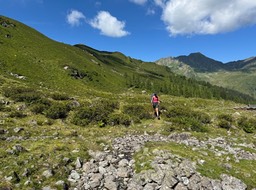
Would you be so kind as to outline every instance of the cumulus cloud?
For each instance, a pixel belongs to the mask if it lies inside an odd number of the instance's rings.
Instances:
[[[67,18],[67,22],[72,26],[79,26],[81,24],[81,20],[85,20],[85,16],[83,15],[84,14],[76,10],[72,10],[68,13]]]
[[[109,12],[104,11],[100,11],[97,15],[92,21],[91,19],[90,25],[95,28],[100,30],[102,35],[104,35],[112,37],[121,37],[125,36],[129,34],[130,33],[124,30],[125,24],[125,22],[117,20],[117,18],[112,16]]]
[[[211,0],[154,0],[157,5],[163,8],[163,11],[161,19],[166,23],[167,29],[172,36],[179,35],[204,34],[212,34],[223,33],[233,31],[242,27],[256,24],[256,0],[227,0],[223,1]]]
[[[130,2],[132,2],[136,4],[142,5],[146,3],[148,1],[146,0],[130,0]]]

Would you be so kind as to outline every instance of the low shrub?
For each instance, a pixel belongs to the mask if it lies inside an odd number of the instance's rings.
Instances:
[[[173,119],[172,117],[170,121],[174,123],[172,124],[176,126],[175,128],[173,127],[170,129],[174,130],[176,128],[180,130],[190,131],[201,132],[207,132],[207,128],[203,125],[203,123],[199,121],[195,118],[187,117],[174,117]]]
[[[162,134],[167,135],[168,135],[176,130],[175,126],[171,125],[172,126],[167,125],[169,126],[164,126]]]
[[[46,111],[45,109],[45,113],[46,117],[53,119],[57,119],[66,118],[68,114],[69,110],[68,106],[65,104],[56,103],[52,104]]]
[[[167,110],[167,112],[165,114],[167,118],[183,117],[188,118],[194,119],[204,124],[207,124],[211,122],[211,119],[209,115],[205,113],[199,111],[195,111],[189,108],[185,107],[174,107],[172,108]]]
[[[81,114],[78,112],[77,111],[71,120],[71,124],[72,123],[79,126],[87,126],[90,122],[88,118],[84,118],[82,115],[84,114],[82,112]]]
[[[245,117],[243,117],[239,119],[238,123],[238,127],[242,129],[246,132],[249,133],[253,133],[256,129],[256,120],[251,118],[249,119]]]
[[[220,114],[219,116],[218,114],[218,119],[223,120],[230,122],[234,121],[233,120],[232,115],[228,114]]]
[[[187,108],[183,107],[173,107],[169,109],[167,109],[167,112],[165,114],[167,118],[177,117],[184,116],[190,116],[191,114],[190,115],[191,110]]]
[[[55,93],[51,95],[52,99],[57,100],[69,100],[70,99],[69,96],[63,93]]]
[[[133,105],[125,105],[123,108],[123,113],[131,116],[139,119],[151,119],[152,117],[149,111],[145,106],[136,104],[131,104]]]
[[[229,114],[221,114],[216,117],[219,119],[218,125],[221,129],[222,128],[229,130],[231,128],[233,120],[232,116]]]
[[[167,109],[167,111],[165,113],[167,120],[172,122],[174,126],[170,127],[172,128],[167,127],[167,130],[170,131],[175,130],[175,129],[188,131],[203,132],[207,132],[207,128],[204,125],[210,123],[211,119],[209,115],[205,113],[199,111],[195,111],[187,107],[183,106],[177,106],[179,107],[174,107]]]
[[[218,122],[218,126],[221,128],[223,128],[229,130],[231,127],[231,123],[229,121],[222,119]]]
[[[77,113],[76,113],[71,120],[71,124],[72,123],[76,125],[82,126],[86,126],[90,123],[89,119],[81,117],[81,115]]]
[[[32,112],[36,114],[41,114],[49,107],[44,104],[40,103],[35,103],[37,104],[33,104],[30,109],[31,109]]]
[[[113,126],[116,125],[120,125],[129,126],[131,124],[131,120],[129,116],[129,115],[124,114],[120,113],[113,113],[111,114],[110,114],[107,123],[108,121],[108,124]]]
[[[0,111],[4,111],[5,109],[4,103],[3,105],[0,101]]]
[[[111,114],[114,110],[115,109],[119,107],[119,105],[117,102],[111,101],[102,101],[95,102],[91,104],[80,107],[75,111],[73,117],[71,121],[74,124],[84,126],[88,125],[90,123],[101,123],[100,126],[103,126],[108,123],[107,122],[109,114]]]
[[[39,93],[35,92],[23,92],[25,93],[16,94],[16,95],[12,97],[12,99],[18,102],[22,102],[31,103],[38,101],[41,99],[41,95]]]
[[[26,117],[26,114],[22,113],[24,112],[18,111],[12,111],[9,115],[9,117],[14,118],[22,118]]]
[[[16,101],[18,102],[22,102],[31,103],[37,101],[38,101],[42,98],[40,93],[35,91],[35,90],[31,88],[19,87],[13,87],[11,88],[4,88],[3,91],[4,96],[11,98]]]
[[[3,88],[3,95],[6,97],[10,97],[10,98],[16,95],[17,94],[27,92],[33,91],[33,90],[28,88],[22,87],[9,87],[7,88]]]

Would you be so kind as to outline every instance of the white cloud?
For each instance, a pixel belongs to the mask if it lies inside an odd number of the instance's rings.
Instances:
[[[72,26],[79,26],[81,24],[81,20],[85,20],[85,16],[83,15],[84,14],[76,10],[72,10],[68,13],[67,18],[67,22]]]
[[[228,32],[233,31],[242,27],[256,24],[256,0],[222,0],[224,1],[214,0],[154,0],[157,5],[163,8],[162,19],[165,23],[167,25],[167,29],[172,36],[179,35],[204,34],[214,34]]]
[[[130,2],[132,2],[136,4],[142,5],[146,3],[148,1],[146,0],[130,0]]]
[[[164,8],[165,4],[165,2],[168,0],[154,0],[154,2],[156,5],[161,7]]]
[[[112,37],[121,37],[125,36],[129,34],[130,33],[124,30],[125,24],[125,22],[117,20],[117,18],[112,16],[109,12],[104,11],[100,11],[96,17],[90,22],[90,25],[95,28],[100,30],[102,35],[104,35]]]

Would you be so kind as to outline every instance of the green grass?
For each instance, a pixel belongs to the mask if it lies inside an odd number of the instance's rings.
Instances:
[[[9,187],[16,189],[27,189],[31,186],[38,189],[48,185],[55,188],[55,182],[61,179],[66,181],[70,170],[74,167],[77,156],[85,160],[89,159],[88,150],[102,150],[102,144],[111,145],[112,139],[129,134],[142,134],[147,133],[151,135],[157,133],[168,135],[174,132],[187,131],[199,139],[206,139],[210,137],[228,137],[228,131],[218,127],[219,115],[226,114],[233,116],[235,112],[239,112],[240,116],[231,121],[233,125],[237,125],[239,117],[254,118],[256,113],[251,111],[235,111],[233,107],[245,105],[230,101],[198,98],[187,98],[161,93],[160,85],[168,81],[170,75],[174,77],[167,68],[127,57],[117,52],[103,52],[84,46],[76,47],[54,41],[23,24],[4,17],[0,17],[15,23],[16,28],[6,28],[1,26],[0,37],[0,99],[10,103],[0,105],[0,128],[3,132],[0,136],[0,188]],[[213,168],[214,164],[218,164],[221,158],[209,157],[205,158],[197,152],[193,152],[190,148],[173,143],[174,144],[147,144],[145,155],[139,153],[135,155],[136,163],[136,171],[150,169],[150,161],[153,157],[150,151],[156,147],[168,150],[185,157],[183,150],[185,148],[189,153],[188,158],[192,160],[200,159],[207,159],[208,169],[213,171],[209,176],[216,177],[223,171],[221,167]],[[183,113],[180,117],[189,118],[182,120],[182,125],[173,122],[165,113],[177,107],[181,107],[194,113],[198,116],[207,114],[212,122],[204,124],[207,132],[196,132],[185,126],[199,123],[191,120],[191,114]],[[256,144],[254,137],[255,132],[250,135],[239,128],[235,129],[231,128],[228,140]],[[150,93],[158,91],[161,99],[160,108],[162,112],[161,120],[152,119],[153,112],[150,102]],[[85,125],[76,125],[71,121],[81,107],[86,108],[87,114],[94,113],[97,119],[93,118]],[[233,169],[239,168],[242,180],[248,174],[255,178],[255,173],[250,172],[249,167],[256,163],[247,161],[239,163],[232,163]],[[110,115],[116,120],[116,114],[123,116],[124,120],[129,119],[130,126],[117,124],[113,126],[108,123],[107,119]],[[59,118],[57,105],[71,105],[75,101],[79,102],[80,106],[69,107],[64,117]],[[5,178],[13,175],[15,171],[20,178],[19,187],[15,186],[16,182],[12,180],[8,182]],[[41,173],[47,169],[52,169],[54,173],[53,177],[46,179]],[[139,80],[141,86],[127,85],[128,79]],[[23,146],[27,151],[16,152],[12,150],[15,145]],[[108,101],[115,101],[119,105],[113,109],[109,109]],[[40,111],[33,111],[35,105],[44,105]],[[26,167],[31,172],[28,177],[22,175]],[[17,78],[10,73],[26,77],[25,81]],[[254,182],[247,179],[248,186],[255,186]],[[23,128],[21,132],[15,133],[14,128]],[[30,179],[32,183],[28,186],[23,184]],[[4,38],[5,33],[11,34],[11,38]],[[140,108],[140,114],[136,114],[136,108]],[[147,89],[147,93],[141,94],[143,89]],[[19,112],[18,108],[23,106],[25,108]],[[71,162],[64,163],[67,157]],[[182,77],[178,79],[188,81]],[[57,117],[50,117],[56,113]],[[68,69],[63,68],[68,65]]]
[[[226,88],[237,90],[241,92],[246,93],[250,95],[255,97],[256,95],[254,79],[256,77],[255,72],[242,72],[236,71],[238,72],[232,71],[234,72],[224,72],[204,73],[198,73],[198,75],[201,79],[209,82],[212,84],[225,87]]]
[[[28,187],[23,185],[29,178],[22,176],[25,168],[31,170],[30,178],[32,182],[31,186],[39,188],[46,185],[55,186],[54,184],[58,179],[66,180],[68,175],[66,168],[72,169],[77,156],[85,160],[89,158],[87,150],[100,150],[103,148],[101,144],[111,145],[111,140],[116,137],[123,136],[126,134],[144,134],[145,132],[152,135],[156,133],[160,133],[168,135],[172,132],[164,133],[165,128],[168,124],[164,111],[160,120],[150,119],[141,119],[139,123],[126,127],[121,125],[100,127],[97,123],[93,123],[87,126],[81,126],[70,124],[70,118],[74,110],[70,112],[66,119],[50,119],[42,114],[32,114],[29,106],[23,111],[27,116],[23,118],[12,118],[8,117],[9,111],[0,111],[0,118],[5,121],[0,127],[9,132],[1,135],[2,138],[9,138],[15,136],[20,136],[27,139],[21,141],[17,139],[6,143],[4,139],[0,141],[1,146],[0,150],[1,160],[0,170],[2,171],[1,178],[12,176],[15,171],[21,179],[20,185],[20,189],[25,189]],[[207,127],[207,133],[203,133],[190,131],[197,139],[206,140],[210,137],[228,137],[227,131],[217,127],[218,119],[219,114],[227,113],[232,114],[236,112],[232,108],[237,104],[230,102],[191,98],[174,97],[162,95],[160,99],[164,102],[161,108],[168,109],[178,105],[187,106],[196,111],[206,112],[213,120]],[[202,159],[206,160],[204,167],[197,169],[203,174],[209,177],[218,178],[220,174],[227,171],[223,169],[222,165],[218,165],[222,158],[216,157],[206,150],[209,156],[204,156],[198,151],[194,151],[189,147],[172,143],[163,144],[153,143],[149,143],[144,151],[135,155],[136,167],[136,172],[151,169],[150,163],[153,159],[151,151],[156,148],[170,151],[182,157],[188,158],[192,160]],[[147,108],[149,114],[153,114],[148,95],[138,94],[134,92],[128,96],[125,94],[119,94],[113,95],[120,106],[116,108],[115,113],[123,113],[123,105],[142,105]],[[249,187],[255,186],[253,181],[244,177],[250,174],[253,178],[255,174],[248,169],[255,164],[255,161],[243,161],[239,163],[232,163],[233,170],[227,172],[246,182]],[[248,134],[239,129],[231,129],[232,138],[228,138],[231,142],[235,141],[239,142],[253,143],[253,134]],[[9,153],[13,146],[18,144],[25,148],[28,151],[12,154]],[[52,169],[55,173],[53,177],[46,179],[41,173],[47,169]],[[18,102],[3,106],[13,110],[19,105],[25,104],[23,102],[17,103]],[[13,186],[16,182],[11,182],[10,186],[5,180],[1,180],[0,187]],[[80,103],[87,102],[84,105],[88,104],[87,97],[80,96],[76,98]],[[254,112],[240,111],[241,116],[252,117]],[[64,168],[63,158],[68,158],[72,161]],[[24,128],[21,132],[15,133],[13,129],[17,127]],[[88,103],[99,102],[98,97]],[[71,101],[69,100],[50,100],[56,102]],[[181,130],[176,126],[173,132],[179,132]],[[50,92],[46,98],[52,99],[52,95]],[[104,93],[102,93],[102,100],[106,99]],[[42,184],[37,184],[39,179]],[[253,152],[249,147],[248,151]],[[239,171],[239,175],[234,171]],[[7,100],[9,98],[2,97]]]

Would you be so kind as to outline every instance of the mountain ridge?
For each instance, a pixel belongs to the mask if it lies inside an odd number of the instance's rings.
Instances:
[[[100,51],[85,45],[79,44],[73,46],[55,41],[41,34],[37,31],[21,23],[5,17],[0,17],[1,30],[0,41],[1,42],[0,49],[2,53],[0,56],[1,69],[0,73],[7,80],[18,80],[19,83],[25,85],[32,85],[36,88],[47,89],[51,89],[75,95],[99,93],[100,95],[104,90],[107,94],[112,92],[119,93],[125,92],[129,89],[140,91],[144,90],[179,96],[191,97],[214,98],[226,98],[231,100],[247,102],[253,98],[238,92],[231,91],[211,85],[202,81],[188,80],[184,77],[178,76],[165,66],[158,65],[153,62],[145,62],[126,56],[119,52]],[[24,79],[20,81],[20,76]]]
[[[88,46],[80,44],[73,46],[57,42],[14,20],[0,16],[0,156],[0,189],[17,189],[21,190],[34,189],[79,189],[83,188],[92,189],[126,189],[132,187],[136,189],[169,188],[205,188],[212,189],[213,184],[218,187],[229,188],[239,183],[242,189],[252,189],[256,187],[256,174],[252,169],[255,165],[255,144],[256,120],[253,111],[233,109],[255,101],[252,97],[233,90],[215,86],[203,81],[198,81],[173,73],[169,67],[161,66],[151,62],[145,62],[128,57],[119,52],[99,51]],[[151,92],[157,92],[161,100],[160,108],[161,114],[161,120],[154,117],[150,97]]]
[[[253,64],[256,62],[256,56],[252,56],[248,58],[241,60],[231,61],[224,63],[220,61],[218,61],[212,58],[210,58],[199,52],[193,52],[195,53],[191,53],[188,55],[182,55],[174,57],[170,56],[171,57],[162,58],[155,61],[155,62],[159,62],[161,60],[165,59],[169,59],[176,60],[182,63],[186,64],[194,69],[198,72],[212,72],[220,70],[237,70],[246,68],[248,65]]]
[[[234,61],[223,63],[207,57],[200,53],[192,53],[187,56],[169,57],[160,59],[156,61],[156,64],[164,65],[170,68],[172,72],[191,78],[195,78],[195,79],[209,82],[214,85],[220,86],[231,89],[237,90],[243,93],[249,94],[250,95],[256,97],[256,90],[255,88],[256,84],[254,79],[256,76],[255,72],[256,66],[256,57],[252,57],[242,60]]]

